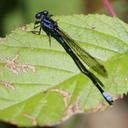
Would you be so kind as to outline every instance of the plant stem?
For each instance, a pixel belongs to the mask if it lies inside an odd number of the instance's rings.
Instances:
[[[110,4],[109,0],[103,0],[104,5],[108,11],[111,16],[116,16],[116,14],[112,7],[111,2]]]

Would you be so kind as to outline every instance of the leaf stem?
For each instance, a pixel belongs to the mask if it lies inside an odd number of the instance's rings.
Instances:
[[[109,0],[103,0],[104,5],[108,11],[111,16],[117,16],[115,12],[112,7],[111,2],[110,4]]]

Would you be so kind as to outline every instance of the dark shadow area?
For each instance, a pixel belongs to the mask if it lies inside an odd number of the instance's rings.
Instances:
[[[18,10],[20,10],[24,18],[25,19],[27,12],[26,6],[25,5],[25,1],[23,0],[1,0],[0,3],[0,17],[1,21],[0,26],[0,37],[5,37],[5,34],[3,25],[6,15],[7,15],[13,11]]]
[[[0,128],[19,128],[17,126],[9,124],[9,123],[0,122]]]

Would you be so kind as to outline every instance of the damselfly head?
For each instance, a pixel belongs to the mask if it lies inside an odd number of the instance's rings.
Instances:
[[[44,10],[43,13],[46,17],[47,16],[49,12],[46,10]]]
[[[36,20],[37,19],[40,19],[44,17],[42,16],[47,16],[49,12],[46,10],[43,11],[38,13],[35,15]]]

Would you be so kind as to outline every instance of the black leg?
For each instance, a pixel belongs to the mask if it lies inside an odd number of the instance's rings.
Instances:
[[[38,31],[30,31],[34,34],[36,34],[40,35],[41,31],[41,29],[40,25],[38,26],[34,26],[34,29],[38,28],[39,27],[40,27]]]
[[[35,21],[34,26],[40,23],[40,21]]]
[[[33,30],[35,31],[30,31],[34,34],[40,35],[41,31],[41,26],[40,29],[37,31]]]
[[[51,15],[53,14],[49,15],[50,19],[53,15]]]
[[[34,25],[34,29],[38,28],[39,26],[40,28],[40,21],[35,21]],[[37,26],[36,27],[36,25],[37,25]]]
[[[40,28],[40,25],[36,26],[34,24],[34,29],[38,28],[39,26]]]
[[[37,31],[33,30],[35,31],[30,31],[34,34],[39,34],[40,36],[41,31],[40,21],[35,21],[33,29],[36,29],[38,28],[40,29]],[[37,26],[36,27],[36,25],[37,25]],[[40,28],[39,28],[39,27],[40,27]]]
[[[40,26],[38,33],[40,35],[42,28]]]
[[[47,35],[49,39],[49,44],[51,48],[51,37],[50,33],[46,32]]]

